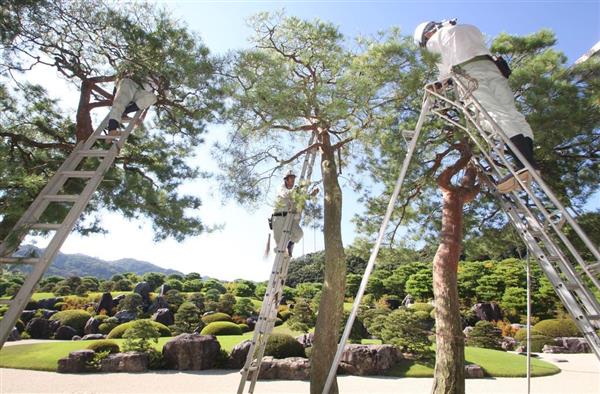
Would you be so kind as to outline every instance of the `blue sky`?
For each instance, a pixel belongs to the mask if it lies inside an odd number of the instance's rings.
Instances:
[[[165,1],[157,2],[172,10],[173,14],[201,36],[206,45],[215,53],[247,47],[250,30],[244,21],[250,16],[261,11],[275,11],[284,8],[287,14],[309,19],[318,18],[335,23],[349,39],[359,35],[368,35],[398,25],[405,34],[411,34],[415,26],[422,21],[458,18],[459,22],[477,25],[487,36],[492,37],[501,32],[522,35],[550,27],[558,37],[557,48],[563,51],[571,64],[600,39],[600,3],[596,1],[308,1],[221,1]],[[180,244],[170,240],[154,244],[150,225],[145,220],[130,222],[114,214],[107,213],[102,217],[109,234],[84,237],[72,233],[61,250],[66,253],[83,253],[107,259],[128,257],[151,261],[161,266],[188,272],[193,271],[222,279],[242,278],[266,281],[273,261],[261,259],[267,236],[266,219],[272,209],[267,204],[256,211],[249,211],[223,200],[218,191],[218,185],[203,180],[186,184],[182,191],[199,195],[204,203],[199,215],[209,224],[226,224],[222,231],[191,238]],[[351,243],[355,236],[351,216],[361,209],[355,201],[357,197],[344,186],[343,240],[345,244]],[[208,143],[198,151],[196,162],[203,170],[216,170],[209,154],[209,144],[221,139],[227,132],[227,125],[210,127],[207,137]],[[322,234],[305,228],[305,238],[296,248],[297,254],[322,249]],[[48,81],[46,73],[31,76],[40,81]],[[51,93],[61,88],[49,86]],[[76,104],[63,100],[74,108]]]

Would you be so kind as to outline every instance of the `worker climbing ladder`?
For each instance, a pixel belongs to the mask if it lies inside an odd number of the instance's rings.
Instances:
[[[108,121],[108,115],[101,123],[95,131],[84,141],[78,143],[70,154],[12,229],[0,245],[0,265],[29,265],[33,268],[15,296],[9,300],[1,299],[0,303],[10,305],[0,324],[0,348],[3,346],[34,291],[38,283],[50,265],[92,197],[107,171],[111,166],[130,134],[138,125],[143,111],[139,110],[123,131],[115,135],[104,135],[103,131]],[[44,231],[53,232],[47,247],[42,251],[40,256],[18,256],[19,247],[30,231]],[[44,214],[53,203],[64,204],[72,204],[63,220],[59,223],[50,223],[45,220]],[[85,185],[79,194],[64,194],[65,185],[72,179],[84,180]]]
[[[574,219],[570,212],[561,203],[542,179],[540,175],[523,156],[485,109],[472,94],[477,82],[464,75],[453,72],[449,78],[426,86],[421,112],[414,131],[403,133],[408,143],[406,156],[388,206],[350,314],[327,378],[323,393],[329,393],[344,348],[353,324],[370,275],[375,265],[375,261],[419,138],[422,127],[428,116],[436,117],[466,133],[476,147],[472,161],[476,165],[514,227],[529,249],[536,257],[541,268],[553,286],[559,298],[583,334],[594,353],[600,360],[600,339],[596,331],[600,326],[600,304],[591,290],[587,288],[586,282],[600,290],[600,253]],[[517,176],[515,166],[504,156],[505,146],[509,147],[530,172],[534,182],[524,181]],[[496,190],[494,181],[501,179],[503,169],[511,174],[519,184],[511,193],[501,194]],[[575,238],[585,251],[585,255],[592,256],[593,261],[586,261],[568,237]],[[484,122],[492,127],[492,131],[483,126]]]
[[[263,300],[258,320],[255,326],[253,339],[252,339],[245,364],[241,372],[242,374],[237,393],[243,394],[246,382],[250,379],[250,385],[247,393],[253,393],[260,370],[262,360],[269,337],[274,327],[277,316],[278,308],[281,300],[289,266],[290,258],[287,252],[287,247],[290,237],[293,223],[301,216],[302,212],[296,212],[288,211],[284,224],[284,229],[275,250],[276,254],[271,274]],[[310,181],[317,152],[315,148],[305,155],[299,183],[300,187],[307,186]],[[312,145],[315,139],[314,133],[310,139],[308,146]]]

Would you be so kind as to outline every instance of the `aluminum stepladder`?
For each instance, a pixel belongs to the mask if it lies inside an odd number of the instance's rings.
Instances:
[[[237,393],[243,394],[246,382],[250,379],[250,385],[247,393],[253,393],[260,370],[262,360],[269,337],[274,327],[277,316],[278,308],[281,300],[289,266],[290,258],[286,252],[288,243],[290,239],[291,229],[294,221],[300,219],[301,213],[288,211],[284,224],[284,231],[276,247],[276,254],[268,286],[264,296],[258,320],[255,326],[254,333],[242,373]],[[299,185],[308,187],[318,149],[315,148],[305,155]],[[313,133],[308,144],[310,147],[317,136]]]
[[[450,77],[438,86],[444,86],[441,90],[433,83],[426,86],[421,112],[414,131],[407,134],[410,138],[405,158],[352,308],[324,387],[323,394],[328,394],[336,374],[338,365],[353,324],[370,275],[372,271],[392,213],[403,183],[423,125],[428,115],[433,115],[466,132],[480,151],[474,155],[474,162],[489,181],[494,182],[489,178],[500,179],[499,166],[505,167],[514,177],[521,187],[509,194],[502,195],[494,189],[495,196],[499,199],[501,206],[525,243],[535,255],[541,268],[552,284],[561,301],[587,340],[595,354],[600,360],[600,340],[594,330],[600,326],[600,304],[585,284],[584,277],[600,290],[600,253],[570,214],[493,119],[472,94],[473,87],[469,88],[467,80],[453,72]],[[517,177],[515,168],[504,156],[505,144],[511,149],[528,169],[535,183],[523,182]],[[593,256],[594,262],[585,261],[565,234],[565,224],[569,225],[587,250]],[[464,124],[447,114],[449,109],[455,111],[464,120]],[[482,126],[482,120],[494,128],[489,130]]]
[[[0,245],[0,265],[12,265],[23,264],[32,266],[31,272],[27,274],[25,281],[15,296],[11,300],[1,299],[0,304],[8,304],[9,308],[0,323],[0,348],[2,347],[30,299],[38,283],[56,256],[64,242],[89,202],[108,169],[110,168],[129,135],[137,126],[143,111],[139,110],[124,130],[115,136],[104,135],[103,131],[108,121],[108,115],[101,123],[95,131],[84,141],[77,143],[73,150],[21,217]],[[13,256],[20,246],[27,234],[30,230],[42,230],[54,232],[47,246],[38,257]],[[52,203],[73,204],[61,223],[44,223],[39,220]],[[72,195],[60,193],[68,179],[82,179],[87,180],[80,194]],[[100,162],[94,170],[85,170],[78,168],[88,158],[96,158]],[[109,149],[92,149],[100,139],[111,145]]]

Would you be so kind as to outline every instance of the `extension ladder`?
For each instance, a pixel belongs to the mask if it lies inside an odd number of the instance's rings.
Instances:
[[[323,394],[329,393],[344,348],[353,324],[370,275],[375,265],[375,261],[419,138],[420,133],[427,116],[437,117],[449,124],[464,131],[479,149],[472,159],[488,182],[501,206],[527,246],[536,257],[541,268],[552,284],[559,298],[576,323],[596,355],[600,360],[600,339],[595,331],[600,325],[600,305],[596,297],[586,286],[585,280],[600,290],[600,253],[567,210],[493,119],[472,94],[476,86],[470,86],[474,81],[466,76],[453,72],[447,80],[426,85],[421,112],[414,131],[403,133],[408,145],[404,161],[352,308],[324,387]],[[521,187],[508,194],[500,194],[495,188],[493,180],[501,179],[500,167],[505,167],[515,178]],[[504,145],[509,147],[529,171],[535,183],[523,182],[516,175],[516,169],[504,155]],[[573,231],[571,236],[576,237],[593,258],[592,262],[585,261],[566,235],[567,224]],[[483,121],[492,126],[492,131],[483,127]]]
[[[243,394],[246,381],[250,380],[250,385],[247,393],[253,393],[259,373],[262,360],[269,337],[273,330],[277,317],[278,307],[282,298],[283,290],[287,276],[290,258],[286,252],[291,233],[293,222],[300,219],[301,213],[289,211],[285,217],[283,233],[275,249],[276,254],[271,274],[265,294],[248,353],[238,388],[237,393]],[[299,183],[301,187],[310,181],[317,153],[317,149],[312,149],[305,155]],[[307,146],[312,145],[316,137],[313,133]]]
[[[11,300],[0,299],[0,304],[8,304],[9,308],[0,323],[0,348],[3,346],[34,291],[38,283],[52,262],[83,211],[130,134],[137,127],[143,110],[139,110],[124,130],[116,136],[104,135],[103,131],[108,121],[108,115],[86,141],[78,142],[71,153],[31,204],[0,245],[0,265],[15,265],[20,264],[31,265],[32,269],[17,293]],[[27,234],[33,230],[54,232],[49,243],[40,256],[31,257],[14,256]],[[61,223],[45,223],[42,216],[52,203],[73,204]],[[81,194],[60,194],[68,179],[74,178],[87,180]],[[80,169],[82,162],[89,158],[96,158],[99,163],[94,170]],[[92,149],[100,139],[110,143],[110,149]]]

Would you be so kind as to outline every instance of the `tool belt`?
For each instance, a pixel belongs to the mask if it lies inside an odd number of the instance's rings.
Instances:
[[[509,78],[512,71],[506,60],[502,56],[480,55],[481,56],[476,56],[460,64],[455,67],[460,67],[477,61],[486,60],[492,61],[496,66],[500,72],[505,78]]]
[[[288,213],[289,212],[275,212],[277,213],[273,213],[268,219],[268,222],[270,230],[273,230],[273,217],[277,216],[280,217],[286,217]]]

